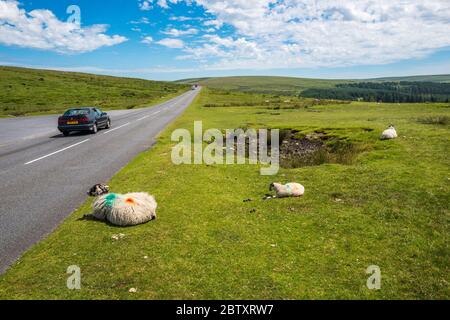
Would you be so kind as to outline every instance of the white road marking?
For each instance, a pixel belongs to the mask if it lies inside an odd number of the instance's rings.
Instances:
[[[125,124],[118,127],[105,132],[102,134],[107,134],[111,132],[115,131],[119,129],[129,125],[131,123],[129,122]]]
[[[149,115],[147,115],[143,117],[136,120],[138,122],[148,118],[155,115],[160,113],[161,112],[165,110],[160,110],[158,111],[153,113]]]
[[[136,120],[138,122],[143,120],[149,117],[150,117],[150,115],[146,115],[148,116],[145,116]]]
[[[91,139],[87,139],[80,142],[67,147],[57,151],[41,157],[39,158],[26,163],[24,164],[27,165],[28,165],[44,159],[62,152],[77,146],[90,140]]]

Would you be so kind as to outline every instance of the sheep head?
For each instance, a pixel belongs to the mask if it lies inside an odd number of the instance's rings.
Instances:
[[[277,186],[278,186],[282,185],[278,183],[272,183],[270,186],[269,191],[273,191],[276,190]]]
[[[95,184],[87,193],[88,195],[92,197],[97,197],[106,194],[108,194],[110,189],[108,185],[102,184]]]

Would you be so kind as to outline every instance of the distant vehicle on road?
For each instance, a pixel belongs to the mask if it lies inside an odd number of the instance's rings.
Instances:
[[[192,87],[192,90],[196,90],[198,87],[197,83],[196,85],[195,83]]]
[[[96,134],[100,128],[110,129],[111,125],[111,120],[108,114],[95,107],[88,107],[84,108],[78,108],[70,109],[65,112],[63,116],[59,117],[58,122],[58,130],[65,136],[69,136],[71,132],[76,132],[87,131]]]

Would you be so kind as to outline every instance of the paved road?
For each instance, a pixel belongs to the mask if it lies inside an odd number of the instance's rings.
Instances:
[[[197,94],[198,90],[188,92],[174,99],[152,108],[110,112],[113,124],[112,129],[99,131],[98,135],[84,134],[75,134],[64,138],[55,128],[57,116],[48,116],[11,119],[0,119],[0,273],[4,272],[24,251],[51,232],[86,199],[86,190],[95,183],[107,181],[118,171],[139,153],[151,147],[155,141],[155,137],[189,105]]]

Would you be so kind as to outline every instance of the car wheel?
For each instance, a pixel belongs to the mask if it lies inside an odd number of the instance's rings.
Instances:
[[[63,132],[62,132],[65,137],[66,135],[66,137],[70,135],[70,132],[65,131]]]
[[[93,133],[91,134],[95,134],[99,131],[98,130],[97,124],[94,124],[94,125],[91,132]]]
[[[106,124],[105,129],[110,129],[111,127],[111,121],[109,118]]]

